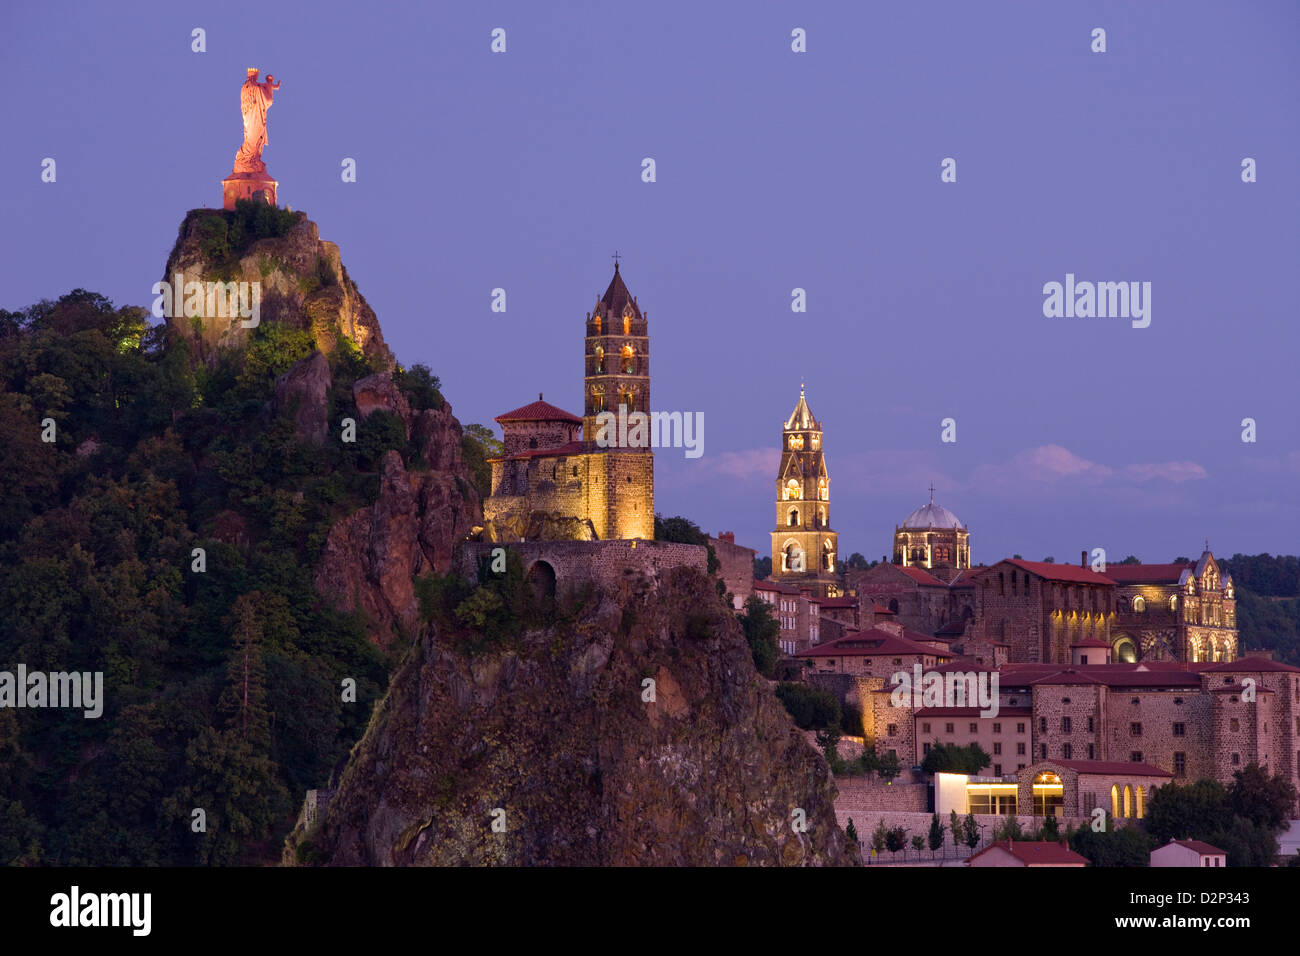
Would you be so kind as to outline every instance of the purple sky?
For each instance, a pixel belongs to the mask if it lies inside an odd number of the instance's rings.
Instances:
[[[462,422],[484,422],[537,396],[580,413],[584,314],[608,282],[616,248],[628,286],[649,314],[653,407],[705,413],[705,456],[657,453],[657,505],[768,553],[780,427],[806,379],[810,404],[823,423],[841,553],[886,554],[896,522],[928,499],[927,486],[970,526],[976,563],[1012,554],[1073,560],[1087,547],[1155,562],[1198,553],[1206,535],[1216,552],[1296,552],[1300,530],[1297,265],[1300,261],[1300,13],[1283,2],[1068,3],[743,4],[533,4],[203,4],[41,4],[0,12],[5,148],[0,155],[0,307],[16,308],[81,286],[146,308],[185,210],[214,205],[242,137],[237,90],[249,65],[279,78],[265,158],[285,204],[306,211],[340,250],[401,362],[432,367]],[[1152,321],[1044,318],[1042,285],[1070,272],[1082,280],[1152,282]],[[940,443],[940,419],[957,419],[958,442]],[[507,54],[489,52],[491,28],[507,30]],[[1107,29],[1107,53],[1089,52],[1092,28]],[[40,183],[41,159],[56,158],[58,182]],[[942,158],[957,159],[958,182],[940,183]],[[1258,161],[1258,183],[1240,181],[1242,157]],[[790,52],[792,28],[806,28],[808,53]],[[508,312],[489,311],[492,288],[507,289]],[[791,313],[792,288],[807,289],[808,313]],[[357,159],[358,182],[340,182],[342,158]],[[192,28],[207,29],[207,53],[190,52]],[[656,159],[658,182],[641,183],[641,158]],[[1242,418],[1257,419],[1258,443],[1241,442]]]

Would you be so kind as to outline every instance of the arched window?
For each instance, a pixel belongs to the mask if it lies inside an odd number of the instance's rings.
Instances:
[[[1177,594],[1170,597],[1169,605],[1171,610],[1176,612],[1178,605],[1178,598]]]
[[[823,553],[823,559],[822,566],[824,570],[835,571],[834,561],[835,555],[832,542],[827,538],[823,543],[822,551]]]
[[[1145,611],[1145,601],[1142,596],[1138,596],[1133,599],[1133,608],[1135,612],[1141,613]]]
[[[595,359],[595,372],[598,374],[604,374],[604,348],[597,344],[594,351]]]
[[[1138,819],[1143,819],[1145,810],[1145,787],[1141,785],[1137,785],[1135,793],[1135,814]]]
[[[630,335],[630,330],[631,316],[629,312],[623,315],[623,331],[624,335]]]
[[[593,317],[594,331],[597,336],[602,335],[602,316],[598,313]]]
[[[536,437],[534,437],[529,439],[529,449],[535,449],[538,447],[538,443]]]
[[[1122,809],[1124,818],[1129,818],[1132,806],[1132,794],[1131,787],[1127,784],[1123,787],[1122,796]]]
[[[593,385],[591,389],[591,405],[593,413],[598,413],[605,410],[605,398],[603,385]]]
[[[792,478],[786,482],[784,490],[784,496],[786,500],[801,500],[801,490],[799,480]]]
[[[818,480],[818,488],[819,492],[818,496],[820,500],[828,500],[828,486],[827,479],[823,477]]]
[[[634,351],[630,345],[624,345],[622,349],[622,370],[624,374],[633,374],[635,371],[635,358]]]
[[[1119,790],[1118,785],[1112,785],[1111,792],[1111,817],[1118,820],[1120,817]]]
[[[620,405],[626,406],[629,414],[635,410],[634,398],[633,393],[630,388],[623,388],[620,393]]]
[[[898,613],[899,605],[897,599],[891,599],[889,602],[889,607],[890,611],[896,614]]]
[[[799,516],[798,509],[790,509],[788,516],[788,526],[795,527],[799,525]]]

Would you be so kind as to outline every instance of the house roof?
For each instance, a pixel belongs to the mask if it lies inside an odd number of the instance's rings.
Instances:
[[[1168,564],[1137,565],[1107,564],[1106,575],[1122,585],[1129,584],[1179,584],[1182,572],[1193,570],[1193,564],[1180,562]]]
[[[910,655],[951,656],[951,652],[922,642],[932,639],[925,635],[905,630],[903,637],[878,628],[873,628],[865,631],[856,632],[817,646],[798,656],[805,657],[837,657]]]
[[[494,420],[499,423],[522,421],[560,421],[578,424],[583,423],[580,418],[541,399],[539,394],[539,400],[498,416]]]
[[[1226,661],[1213,663],[1201,668],[1202,672],[1219,673],[1283,672],[1293,672],[1300,673],[1300,668],[1285,664],[1271,659],[1246,657],[1233,661]]]
[[[1172,777],[1172,773],[1163,770],[1153,765],[1142,762],[1067,760],[1050,760],[1049,763],[1064,767],[1082,774],[1128,775],[1145,776]]]
[[[1164,846],[1177,845],[1185,847],[1203,855],[1226,855],[1226,851],[1213,846],[1203,841],[1187,839],[1174,839]]]
[[[1087,567],[1081,567],[1070,564],[1059,564],[1048,562],[1025,561],[1021,559],[1010,558],[998,563],[1008,563],[1048,580],[1095,585],[1114,585],[1114,580],[1102,573]]]
[[[920,584],[931,586],[946,587],[944,583],[923,569],[912,566],[907,566],[895,565],[897,569]]]
[[[1087,859],[1071,850],[1060,842],[1050,841],[1022,841],[1009,840],[995,842],[969,859],[973,860],[996,849],[1007,852],[1027,866],[1072,864],[1082,866],[1087,864]]]

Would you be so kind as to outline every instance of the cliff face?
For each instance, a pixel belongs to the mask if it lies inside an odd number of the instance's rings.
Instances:
[[[523,634],[507,648],[469,654],[464,633],[427,634],[413,646],[350,760],[311,844],[324,860],[335,865],[810,865],[858,863],[859,857],[835,823],[834,788],[826,763],[804,740],[766,683],[757,675],[737,620],[718,600],[712,580],[695,569],[675,568],[656,586],[639,579],[619,595],[594,595],[574,623]],[[647,701],[647,677],[654,681],[654,702]]]
[[[388,411],[401,419],[407,435],[421,450],[418,470],[408,470],[397,452],[390,450],[382,458],[379,498],[371,505],[332,525],[312,578],[318,592],[342,610],[362,609],[371,621],[371,639],[385,647],[400,629],[410,636],[417,629],[419,608],[413,581],[431,569],[443,574],[451,568],[457,547],[481,521],[481,505],[462,456],[462,429],[448,406],[414,412],[386,371],[356,381],[352,391],[362,421],[378,411]],[[304,413],[300,404],[298,418],[314,422],[316,415]],[[305,373],[298,378],[308,383],[312,377]],[[292,382],[296,368],[284,378]]]
[[[391,369],[394,363],[374,313],[343,267],[337,244],[320,240],[317,225],[299,212],[296,223],[282,235],[259,239],[249,244],[240,238],[246,231],[234,214],[216,210],[194,210],[187,214],[161,280],[171,286],[180,273],[182,287],[188,282],[259,282],[260,322],[282,323],[311,332],[324,355],[333,355],[343,337]],[[238,315],[216,315],[214,309],[204,308],[202,316],[186,315],[180,304],[174,303],[169,328],[190,343],[192,361],[212,361],[218,348],[244,345],[252,331]],[[276,215],[292,218],[295,214],[277,210]]]

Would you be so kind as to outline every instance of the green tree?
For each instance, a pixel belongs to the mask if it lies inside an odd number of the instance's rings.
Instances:
[[[928,834],[928,845],[933,857],[934,852],[942,848],[944,841],[945,829],[937,813],[933,813]]]
[[[907,843],[907,830],[901,826],[897,826],[888,830],[886,838],[886,846],[891,852],[896,854],[899,851],[904,849]]]
[[[879,821],[871,837],[871,844],[874,850],[877,855],[885,849],[890,833],[882,817]]]
[[[1233,781],[1227,788],[1227,803],[1233,813],[1273,832],[1280,831],[1286,827],[1297,796],[1295,786],[1280,773],[1271,776],[1256,761],[1233,773]]]
[[[855,845],[860,845],[860,841],[855,827],[852,818],[848,818],[845,830],[846,837]]]
[[[465,426],[462,438],[462,453],[473,483],[481,498],[485,498],[491,493],[491,466],[488,459],[503,457],[504,447],[491,428],[478,424],[470,424]]]
[[[910,840],[912,847],[917,853],[919,857],[919,853],[926,847],[926,837],[917,833],[916,835],[912,835]]]
[[[772,678],[780,655],[779,644],[780,624],[771,611],[770,605],[756,595],[751,595],[746,601],[743,613],[738,617],[750,648],[756,670],[765,677]]]
[[[979,826],[976,821],[973,814],[968,813],[963,823],[963,827],[964,841],[967,847],[973,850],[978,844],[980,839]]]

